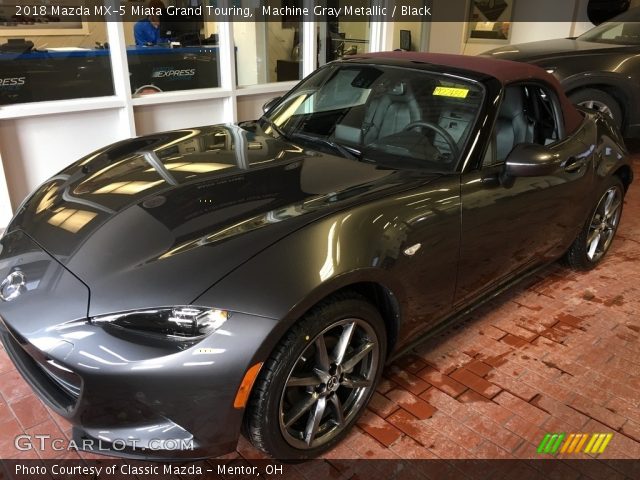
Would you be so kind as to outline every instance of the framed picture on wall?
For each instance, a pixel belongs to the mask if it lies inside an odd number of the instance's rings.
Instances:
[[[514,5],[515,0],[471,0],[469,10],[467,28],[467,42],[508,43],[511,32],[511,23]]]

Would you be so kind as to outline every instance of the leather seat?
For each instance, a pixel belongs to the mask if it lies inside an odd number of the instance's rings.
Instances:
[[[522,87],[515,87],[507,87],[500,109],[496,125],[496,158],[498,162],[504,161],[513,148],[520,143],[529,143],[533,141],[534,125],[529,120],[526,114],[525,107],[524,91]]]
[[[388,88],[370,100],[365,113],[362,136],[362,141],[364,145],[374,142],[380,138],[400,132],[410,123],[421,119],[420,110],[418,103],[406,82],[400,81],[393,84]]]

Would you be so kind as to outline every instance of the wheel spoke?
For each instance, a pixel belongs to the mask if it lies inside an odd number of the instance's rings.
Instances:
[[[616,191],[614,190],[610,190],[606,196],[605,202],[604,205],[604,213],[605,217],[610,211],[610,208],[616,196]]]
[[[335,394],[330,397],[331,404],[332,404],[335,416],[335,421],[337,426],[340,426],[344,424],[344,413],[343,409],[342,404],[337,394]]]
[[[372,385],[372,383],[370,380],[354,375],[345,374],[341,383],[345,387],[354,389],[359,388],[368,387]]]
[[[314,371],[323,383],[326,383],[331,377],[331,375],[326,371],[324,371],[318,368],[315,368]]]
[[[601,236],[601,240],[600,241],[598,250],[602,252],[605,252],[608,247],[608,246],[613,235],[613,229],[610,228],[605,230]]]
[[[286,387],[296,387],[317,386],[320,382],[321,378],[315,375],[308,375],[310,376],[299,377],[295,377],[291,376],[287,382]]]
[[[326,405],[326,397],[320,397],[317,401],[314,409],[308,419],[304,434],[304,442],[310,447],[318,431],[319,426],[325,411]]]
[[[600,242],[601,235],[600,231],[598,231],[596,236],[592,239],[590,243],[588,244],[589,246],[588,254],[589,258],[593,259],[597,249],[598,245]]]
[[[315,404],[318,399],[317,394],[307,396],[294,405],[290,410],[285,416],[283,420],[284,425],[288,428],[304,414]]]
[[[367,342],[361,346],[347,359],[343,363],[343,370],[346,372],[350,372],[367,354],[373,350],[374,344],[373,342]]]
[[[343,362],[346,352],[353,335],[355,328],[355,322],[351,322],[350,324],[344,325],[342,333],[334,349],[333,355],[335,363],[339,365]]]
[[[594,240],[601,232],[600,228],[599,227],[595,229],[588,235],[587,242],[586,242],[588,246],[590,246]]]
[[[617,200],[613,205],[610,205],[608,210],[606,210],[605,214],[605,218],[608,219],[612,218],[617,212],[621,204],[621,200]]]
[[[325,371],[329,371],[329,361],[328,354],[323,334],[321,335],[315,340],[316,352],[316,363],[319,369]]]

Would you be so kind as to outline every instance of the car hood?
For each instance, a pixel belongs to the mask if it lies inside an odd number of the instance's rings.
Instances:
[[[576,39],[566,38],[568,39],[557,39],[510,45],[491,50],[484,53],[483,56],[488,56],[505,60],[532,62],[541,61],[554,59],[558,57],[570,55],[587,55],[596,53],[600,54],[611,53],[611,51],[628,50],[628,46],[612,44],[589,42]]]
[[[262,134],[254,123],[252,129],[229,125],[212,126],[161,133],[116,143],[78,161],[46,182],[21,206],[7,231],[21,230],[90,289],[89,315],[95,315],[124,310],[190,303],[215,282],[266,247],[315,219],[355,204],[410,187],[413,181],[424,181],[425,177],[317,152]]]

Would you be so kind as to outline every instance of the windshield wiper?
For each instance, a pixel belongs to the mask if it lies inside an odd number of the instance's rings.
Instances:
[[[291,135],[291,139],[300,139],[305,140],[312,143],[320,143],[329,147],[333,149],[339,153],[344,157],[356,160],[361,160],[361,152],[354,149],[348,148],[340,144],[323,137],[319,137],[302,133],[296,132]]]
[[[283,138],[287,140],[291,140],[290,139],[278,125],[269,118],[263,115],[260,119],[262,121],[266,122],[278,135],[278,136]]]

